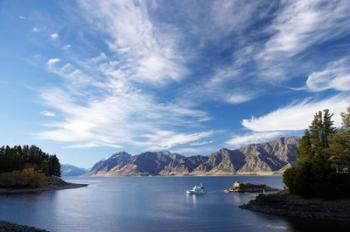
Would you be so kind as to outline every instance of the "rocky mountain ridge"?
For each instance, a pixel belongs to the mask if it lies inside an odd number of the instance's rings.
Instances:
[[[61,167],[61,176],[77,176],[84,175],[88,170],[74,166],[75,165],[66,164],[62,164]]]
[[[168,176],[175,175],[179,176],[184,175],[261,175],[281,174],[288,167],[294,164],[296,157],[296,152],[299,139],[296,137],[283,137],[276,140],[269,142],[243,146],[239,149],[232,150],[224,148],[207,156],[200,155],[187,157],[182,155],[166,151],[160,152],[146,152],[136,155],[132,155],[125,152],[121,152],[114,154],[110,157],[95,164],[88,173],[88,175],[95,176],[112,176],[155,175]]]

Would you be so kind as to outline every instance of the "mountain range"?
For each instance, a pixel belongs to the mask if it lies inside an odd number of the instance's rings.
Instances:
[[[91,176],[121,176],[144,175],[176,176],[189,175],[262,175],[281,174],[287,168],[294,164],[296,157],[296,152],[299,139],[296,137],[283,137],[276,140],[264,143],[252,144],[233,150],[223,148],[207,156],[200,155],[187,157],[182,155],[166,151],[156,152],[146,152],[135,155],[128,154],[127,152],[121,152],[114,154],[108,158],[100,161],[95,164],[87,174]]]
[[[75,165],[66,164],[62,164],[61,167],[61,176],[79,176],[85,174],[88,170],[74,166]]]

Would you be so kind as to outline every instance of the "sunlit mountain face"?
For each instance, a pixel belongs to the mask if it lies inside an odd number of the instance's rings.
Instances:
[[[315,112],[327,108],[333,113],[335,125],[340,126],[340,114],[350,103],[350,1],[231,1],[86,1],[0,1],[0,58],[1,62],[0,77],[0,139],[3,144],[36,144],[48,152],[57,155],[63,163],[68,163],[87,168],[101,158],[119,151],[126,151],[136,154],[146,151],[168,151],[188,156],[209,154],[222,148],[235,149],[243,145],[270,141],[285,136],[299,136],[310,123]]]

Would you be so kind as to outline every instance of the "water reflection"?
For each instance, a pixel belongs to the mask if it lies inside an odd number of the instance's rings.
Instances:
[[[192,204],[195,208],[197,204],[197,197],[199,197],[199,196],[192,194],[193,195],[189,194],[186,193],[186,200],[187,202],[192,203]]]
[[[226,193],[222,191],[237,180],[251,182],[264,183],[276,187],[282,187],[281,177],[186,177],[182,178],[176,177],[162,177],[89,178],[85,177],[72,179],[67,181],[90,184],[87,188],[74,189],[36,194],[12,196],[0,196],[0,219],[39,227],[58,232],[79,231],[89,232],[102,231],[106,232],[123,231],[134,232],[177,231],[188,232],[197,231],[205,232],[258,231],[262,232],[283,231],[312,231],[316,228],[322,228],[318,226],[320,222],[301,222],[274,216],[261,214],[241,209],[238,206],[254,198],[256,194],[241,194]],[[209,192],[201,196],[193,195],[186,195],[184,191],[201,181]],[[342,229],[343,225],[339,225],[332,231],[347,231]],[[323,228],[333,228],[327,225]]]

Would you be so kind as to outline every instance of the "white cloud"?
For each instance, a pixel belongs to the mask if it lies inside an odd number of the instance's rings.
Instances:
[[[131,145],[144,148],[167,148],[195,141],[205,137],[206,133],[195,131],[196,125],[209,119],[207,113],[196,109],[169,102],[158,102],[154,96],[137,87],[127,79],[127,73],[115,67],[113,62],[100,60],[97,66],[95,57],[80,64],[84,70],[77,69],[74,65],[68,64],[58,67],[51,65],[48,70],[62,77],[66,84],[61,88],[56,88],[43,90],[41,96],[45,105],[55,109],[63,115],[63,120],[51,124],[43,131],[37,134],[37,138],[41,139],[58,141],[68,143],[68,147],[101,146],[120,146]],[[174,131],[173,126],[177,125],[178,129]],[[185,127],[187,132],[181,132]]]
[[[191,143],[188,145],[195,146],[202,146],[206,145],[211,144],[215,141],[212,140],[206,140],[202,141],[199,141]]]
[[[71,48],[71,45],[69,44],[65,44],[63,47],[64,50],[67,50]]]
[[[40,32],[41,30],[41,29],[37,27],[33,27],[32,30],[34,32]]]
[[[55,113],[48,111],[42,111],[41,114],[46,117],[55,117]]]
[[[17,17],[20,19],[23,20],[27,19],[26,18],[26,17],[22,15],[21,15]]]
[[[60,59],[58,58],[51,58],[47,61],[47,65],[50,66],[52,66],[60,62]]]
[[[101,146],[110,146],[114,147],[129,146],[145,149],[169,149],[198,141],[209,136],[214,132],[199,130],[201,123],[210,119],[207,113],[190,106],[183,105],[171,100],[158,99],[155,94],[145,88],[148,84],[161,86],[171,81],[180,81],[186,74],[185,61],[177,47],[177,37],[170,25],[164,31],[162,26],[156,27],[149,16],[147,7],[143,2],[125,1],[110,1],[98,2],[80,1],[80,6],[87,18],[103,35],[107,35],[107,43],[109,51],[101,51],[99,56],[88,58],[69,56],[69,63],[58,65],[53,65],[61,61],[57,58],[49,59],[47,70],[61,77],[63,82],[63,87],[57,87],[43,90],[41,96],[44,104],[60,113],[63,119],[50,124],[42,131],[36,134],[36,138],[64,142],[71,148],[77,148]]]
[[[258,95],[261,90],[255,90],[255,86],[250,84],[249,75],[243,75],[242,70],[234,64],[228,66],[221,69],[216,70],[214,74],[207,79],[209,80],[200,80],[200,82],[193,86],[189,86],[186,90],[184,94],[184,101],[194,101],[198,103],[207,101],[208,100],[214,100],[223,102],[231,104],[238,104],[243,103],[249,101],[253,99]]]
[[[213,134],[213,131],[208,131],[193,133],[178,133],[171,131],[158,131],[154,133],[146,136],[148,138],[147,141],[152,147],[154,149],[168,149],[173,147],[177,145],[187,144],[191,142],[197,141],[210,136]]]
[[[249,133],[249,134],[233,136],[232,138],[225,142],[227,144],[236,146],[254,143],[265,142],[266,142],[272,139],[279,137],[284,133],[280,132],[257,132],[259,133],[253,132],[255,133]]]
[[[308,78],[306,83],[307,87],[310,91],[316,92],[323,91],[329,89],[334,89],[340,91],[350,91],[350,57],[346,57],[339,60],[329,63],[324,70],[311,73]]]
[[[149,17],[148,10],[145,2],[123,1],[93,1],[95,2],[80,0],[80,7],[85,11],[87,19],[100,30],[109,35],[109,46],[112,51],[123,57],[129,67],[129,77],[134,81],[157,85],[164,84],[169,81],[178,81],[186,77],[187,69],[185,65],[185,60],[177,46],[177,37],[176,30],[168,30],[172,27],[168,24],[164,30],[161,26],[156,27]]]
[[[192,25],[192,30],[198,32],[200,40],[206,42],[216,40],[221,40],[230,36],[234,33],[238,36],[251,25],[259,18],[259,14],[257,14],[257,10],[265,4],[263,1],[251,1],[248,5],[241,1],[229,0],[222,0],[218,1],[198,2],[187,1],[189,5],[183,7],[182,11],[187,13],[192,22],[194,21],[196,25]],[[207,17],[202,17],[204,13]]]
[[[116,144],[100,143],[95,143],[91,142],[93,143],[89,143],[77,144],[73,145],[65,146],[65,148],[93,148],[102,146],[107,147],[109,147],[118,148],[118,149],[123,147],[123,146]]]
[[[59,38],[59,34],[57,33],[52,33],[50,36],[51,39],[53,40],[57,40]]]
[[[289,78],[288,69],[296,70],[292,64],[296,64],[302,67],[300,61],[291,61],[296,55],[300,55],[312,46],[319,45],[325,42],[339,38],[349,33],[350,29],[350,18],[347,16],[350,9],[349,1],[344,0],[336,1],[310,0],[311,1],[298,0],[294,1],[282,1],[278,10],[275,18],[266,30],[271,35],[266,43],[256,45],[262,48],[255,56],[255,58],[260,75],[266,80],[276,81],[281,82]]]
[[[284,107],[280,108],[260,117],[254,117],[250,119],[244,119],[241,124],[248,129],[252,131],[258,132],[279,131],[292,131],[303,130],[307,128],[310,124],[313,118],[314,114],[320,110],[329,109],[331,113],[335,113],[333,119],[336,126],[341,126],[341,120],[340,113],[344,111],[348,107],[350,103],[350,96],[344,95],[337,95],[332,97],[321,100],[306,100],[299,102],[294,103]]]
[[[81,12],[92,26],[96,27],[94,31],[108,45],[108,50],[100,50],[103,46],[89,50],[80,55],[89,54],[92,50],[95,57],[62,57],[67,63],[54,58],[47,61],[48,71],[62,77],[63,86],[44,90],[41,96],[45,105],[51,107],[62,115],[63,119],[51,124],[38,134],[38,138],[65,142],[71,147],[116,146],[133,146],[145,148],[172,148],[181,149],[182,145],[199,146],[209,140],[203,140],[213,135],[201,127],[201,123],[210,119],[206,112],[198,108],[203,102],[212,99],[234,104],[245,102],[255,98],[270,87],[255,80],[261,76],[290,78],[285,75],[287,67],[293,57],[302,53],[308,48],[334,38],[338,38],[348,33],[350,27],[346,15],[349,8],[347,2],[343,1],[319,3],[319,1],[282,1],[277,11],[271,10],[270,6],[262,7],[260,3],[244,4],[238,1],[226,1],[202,3],[183,3],[187,6],[180,9],[181,14],[165,17],[166,13],[155,11],[164,9],[160,2],[155,2],[151,8],[148,1],[94,1],[80,0],[79,5]],[[339,97],[335,99],[318,101],[304,100],[279,109],[261,117],[243,120],[242,124],[253,132],[245,135],[240,139],[235,137],[235,142],[266,138],[285,130],[298,130],[308,125],[316,111],[323,108],[337,109],[343,106],[346,98]],[[210,49],[216,50],[216,45],[218,50],[213,53],[213,57],[199,58],[205,62],[209,59],[211,67],[204,71],[208,76],[194,76],[190,82],[167,89],[162,87],[166,84],[184,80],[189,72],[186,64],[196,64],[195,55],[203,56]],[[272,26],[266,29],[264,25],[251,32],[252,24],[272,12],[267,21],[272,20]],[[316,72],[309,77],[313,89],[324,88],[311,77],[321,76],[320,72]],[[188,94],[179,100],[179,89],[188,88]],[[341,90],[338,75],[337,84],[333,83],[331,88]],[[182,20],[194,25],[182,28]],[[53,33],[50,38],[58,40],[59,34]],[[212,61],[220,56],[220,65]],[[66,50],[70,48],[70,43],[61,47]],[[222,54],[227,54],[228,59],[222,60]],[[232,37],[238,42],[232,46]],[[171,90],[164,96],[162,91]],[[204,68],[208,68],[208,63],[203,63]],[[85,48],[83,43],[76,46]],[[192,4],[198,7],[186,7]],[[175,27],[181,22],[180,28]],[[262,14],[258,9],[264,9]]]
[[[254,95],[245,93],[236,93],[228,95],[226,99],[228,103],[234,104],[238,104],[246,102],[254,98]]]
[[[261,55],[265,59],[272,59],[281,55],[288,56],[292,56],[302,51],[306,48],[314,44],[322,42],[339,37],[345,34],[349,33],[350,25],[350,18],[347,17],[350,10],[350,6],[349,2],[345,0],[341,1],[332,1],[312,0],[308,1],[300,0],[295,1],[283,1],[281,9],[271,26],[270,29],[274,34],[265,45],[265,48]]]

